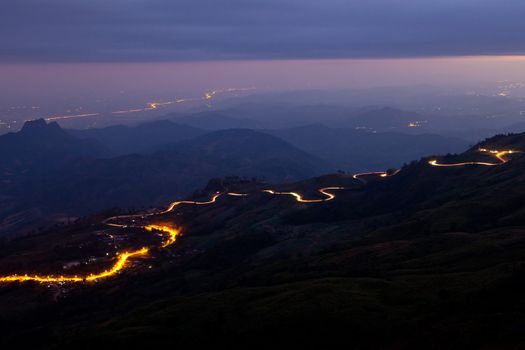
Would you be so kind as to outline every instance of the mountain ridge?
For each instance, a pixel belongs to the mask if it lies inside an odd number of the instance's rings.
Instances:
[[[510,153],[506,162],[479,148],[506,149],[525,145],[525,134],[494,136],[457,155],[429,156],[405,166],[395,175],[384,177],[370,174],[365,184],[349,174],[329,175],[281,185],[231,183],[227,188],[240,194],[248,190],[249,196],[224,196],[205,205],[180,205],[176,210],[159,214],[158,222],[179,227],[184,231],[173,248],[164,253],[152,251],[149,262],[137,261],[130,270],[101,285],[69,289],[67,299],[60,304],[50,298],[45,306],[24,312],[25,317],[8,322],[20,309],[5,304],[23,297],[15,287],[4,290],[11,297],[3,299],[6,321],[0,320],[0,325],[12,334],[6,343],[19,341],[16,330],[24,329],[24,334],[34,334],[50,329],[60,333],[43,332],[50,341],[77,346],[148,344],[157,346],[210,345],[234,338],[243,344],[294,344],[327,345],[344,343],[355,348],[418,349],[429,346],[445,347],[452,341],[460,347],[479,347],[516,348],[521,342],[521,333],[514,330],[525,321],[525,308],[520,301],[524,292],[525,223],[521,203],[525,193],[525,156],[520,152]],[[123,234],[131,228],[104,228],[98,216],[62,229],[61,234],[71,237],[82,230]],[[336,185],[339,189],[333,200],[311,204],[299,202],[292,191],[313,199],[318,188]],[[442,164],[456,164],[473,159],[497,165],[466,165],[447,168],[432,166],[430,159],[436,159]],[[27,249],[53,232],[18,242]],[[13,262],[0,258],[0,267]],[[131,237],[140,237],[138,229]]]
[[[249,130],[234,130],[224,132],[210,133],[206,136],[185,141],[170,149],[165,147],[147,154],[131,154],[113,157],[66,157],[48,167],[36,166],[48,158],[39,157],[39,162],[25,162],[26,166],[16,173],[6,167],[5,176],[6,185],[0,194],[6,197],[0,203],[0,223],[28,210],[43,220],[58,212],[63,216],[76,216],[113,207],[142,207],[167,203],[174,197],[187,195],[204,186],[210,178],[233,175],[247,177],[264,178],[270,182],[293,181],[322,173],[329,165],[321,165],[319,160],[275,137]],[[49,129],[60,136],[57,143],[61,145],[64,139],[67,144],[92,144],[89,140],[77,140],[54,124],[44,126],[44,122],[38,122],[35,127],[40,131]],[[30,124],[23,132],[4,137],[23,140],[23,136],[32,129]],[[4,225],[7,231],[19,232],[11,225]],[[46,157],[57,157],[54,152],[44,151]],[[32,151],[26,142],[19,149]],[[34,221],[32,216],[27,218],[27,222]],[[10,153],[17,152],[11,148]]]

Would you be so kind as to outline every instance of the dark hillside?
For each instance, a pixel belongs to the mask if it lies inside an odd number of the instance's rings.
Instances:
[[[476,158],[497,162],[496,158],[478,154],[477,147],[461,155],[429,158],[409,164],[398,175],[385,178],[369,177],[365,184],[345,174],[325,176],[291,184],[272,186],[247,182],[223,183],[232,192],[253,191],[248,197],[222,196],[216,204],[205,206],[185,206],[157,220],[172,222],[183,228],[183,235],[166,255],[155,252],[151,258],[153,268],[137,268],[99,286],[70,288],[66,297],[54,303],[43,291],[39,298],[50,301],[33,306],[21,302],[29,298],[23,286],[1,287],[3,312],[0,324],[11,335],[3,339],[8,345],[23,337],[74,347],[150,345],[154,346],[225,345],[233,339],[240,345],[296,345],[334,346],[343,342],[347,347],[362,349],[481,348],[516,349],[525,344],[521,330],[525,320],[525,263],[525,224],[523,212],[525,157],[520,153],[510,155],[508,163],[493,167],[476,165],[448,168],[432,167],[427,160],[436,159],[447,164]],[[279,191],[298,191],[308,198],[321,198],[316,189],[326,186],[344,186],[333,201],[312,204],[298,203],[289,195],[276,196],[258,191],[269,187]],[[520,145],[524,135],[512,135],[486,140],[483,147]],[[27,249],[44,237],[44,233],[24,242]],[[70,234],[87,226],[69,227]],[[14,262],[3,257],[0,263]]]

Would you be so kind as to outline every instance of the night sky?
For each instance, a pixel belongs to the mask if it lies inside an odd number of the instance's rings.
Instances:
[[[525,81],[525,1],[521,0],[178,0],[1,0],[0,8],[0,111],[21,105],[49,105],[58,111],[81,104],[92,110],[92,100],[116,101],[124,98],[125,104],[200,95],[205,91],[230,87],[255,87],[259,90],[366,87],[371,86],[425,84],[492,84],[502,80]]]
[[[525,0],[261,0],[2,0],[0,7],[0,62],[9,63],[34,62],[140,62],[249,59],[367,58],[383,58],[437,56],[517,55],[525,53]]]

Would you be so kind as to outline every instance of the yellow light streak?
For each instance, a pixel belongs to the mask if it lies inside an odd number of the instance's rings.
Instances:
[[[165,214],[171,212],[178,206],[183,204],[198,205],[207,205],[215,203],[218,198],[223,194],[219,192],[218,192],[208,201],[203,202],[193,201],[176,201],[171,203],[167,208],[167,209],[154,215],[160,215]]]
[[[250,195],[246,193],[240,193],[230,192],[228,193],[227,194],[227,195],[237,197],[245,197]]]
[[[372,176],[376,175],[382,178],[385,178],[395,176],[402,170],[398,169],[393,172],[389,174],[389,173],[385,171],[372,172],[368,172],[358,173],[351,176],[356,180],[366,183],[366,179],[362,179],[365,177]]]
[[[162,243],[162,248],[165,248],[173,244],[181,233],[181,230],[177,228],[166,225],[159,225],[151,224],[153,225],[148,225],[144,227],[144,229],[151,232],[154,231],[159,231],[164,233],[167,234],[167,238],[163,244]]]
[[[327,191],[340,190],[344,190],[344,187],[324,187],[317,191],[326,196],[326,198],[322,199],[304,199],[303,196],[298,193],[294,192],[279,192],[269,189],[264,190],[261,192],[268,193],[274,195],[288,195],[294,197],[297,202],[304,203],[317,203],[330,201],[336,198],[334,194]]]
[[[460,167],[468,165],[494,166],[496,166],[507,163],[510,160],[506,158],[507,155],[512,154],[518,153],[520,151],[512,150],[506,150],[502,151],[496,150],[492,150],[484,148],[480,148],[479,152],[483,153],[487,153],[495,157],[499,161],[498,163],[484,162],[479,162],[473,161],[469,162],[449,163],[440,163],[435,159],[428,161],[429,165],[437,167]]]
[[[148,102],[145,107],[124,109],[110,112],[114,115],[119,115],[152,111],[159,109],[159,107],[190,102],[207,101],[214,99],[217,95],[228,92],[236,92],[256,90],[255,86],[247,88],[229,88],[204,92],[202,96],[194,98],[180,98],[173,101],[159,102]],[[87,113],[71,115],[52,115],[44,119],[47,121],[52,121],[73,119],[100,116],[104,113]],[[31,107],[34,109],[38,109],[38,107]],[[25,122],[30,121],[30,120],[25,120]]]
[[[215,203],[218,198],[223,194],[218,192],[208,201],[203,202],[193,201],[177,201],[170,203],[166,209],[156,212],[145,214],[140,214],[122,215],[110,217],[104,220],[103,223],[109,226],[120,228],[125,228],[130,225],[112,223],[112,221],[126,219],[143,218],[162,215],[169,213],[174,211],[176,207],[184,204],[195,205],[207,205]]]
[[[58,116],[52,116],[44,119],[47,121],[65,120],[70,119],[84,118],[87,117],[98,116],[101,114],[99,113],[87,113],[83,114],[72,115]]]
[[[37,275],[19,275],[17,274],[4,276],[0,276],[0,283],[21,282],[26,282],[31,281],[41,283],[71,283],[92,282],[108,278],[117,274],[125,268],[129,260],[136,257],[147,255],[149,251],[147,247],[136,251],[120,253],[118,255],[118,259],[110,269],[96,274],[91,274],[84,276],[57,276],[49,275],[45,276]],[[196,205],[209,205],[215,203],[222,193],[216,192],[209,201],[200,202],[196,201],[176,201],[171,203],[165,210],[153,213],[118,216],[111,217],[103,221],[104,224],[116,227],[128,227],[128,225],[117,224],[110,222],[119,219],[130,219],[139,217],[143,218],[153,216],[165,214],[171,212],[177,207],[183,204]],[[507,155],[519,152],[515,150],[505,150],[503,151],[480,148],[479,151],[483,153],[487,153],[495,157],[500,163],[478,162],[472,162],[452,163],[446,164],[440,163],[436,160],[430,160],[428,163],[433,166],[440,167],[457,167],[469,165],[497,166],[508,162]],[[297,202],[304,203],[317,203],[330,201],[336,198],[332,191],[346,189],[343,187],[324,187],[317,191],[326,197],[322,199],[306,199],[300,194],[296,192],[280,192],[269,189],[263,190],[262,192],[274,195],[288,195],[294,197]],[[156,224],[151,224],[144,226],[137,226],[149,231],[159,231],[167,234],[167,238],[162,245],[163,249],[175,243],[181,233],[180,229],[166,225]],[[381,172],[367,172],[354,174],[353,178],[364,182],[363,177],[376,175],[382,178],[394,176],[398,174],[401,170],[397,170],[393,173]],[[227,192],[227,195],[239,197],[247,196],[250,194],[244,193]],[[152,104],[150,108],[156,108]]]
[[[117,260],[110,269],[96,274],[92,274],[82,277],[77,275],[73,276],[54,276],[50,275],[46,276],[34,275],[9,275],[0,277],[0,283],[19,282],[27,282],[31,281],[41,283],[67,283],[94,282],[99,280],[106,279],[117,274],[124,269],[131,258],[147,255],[149,251],[147,248],[143,248],[137,251],[120,253]]]

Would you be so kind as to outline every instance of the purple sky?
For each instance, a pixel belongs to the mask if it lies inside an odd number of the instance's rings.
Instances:
[[[256,87],[260,90],[311,88],[345,88],[390,85],[435,84],[439,85],[472,84],[502,80],[525,81],[525,57],[476,57],[420,59],[332,60],[239,61],[168,63],[80,64],[0,64],[0,75],[2,79],[0,90],[2,102],[18,100],[39,103],[43,100],[58,100],[82,96],[92,98],[114,98],[123,90],[127,95],[157,98],[200,94],[205,90],[230,87]]]
[[[260,89],[317,88],[336,88],[387,85],[466,83],[502,80],[524,80],[525,28],[525,0],[513,0],[251,0],[3,0],[0,13],[0,104],[51,102],[73,98],[116,98],[122,90],[128,95],[156,98],[182,94],[199,94],[213,88],[256,86]]]
[[[144,62],[243,59],[372,58],[496,55],[525,55],[525,2],[521,0],[267,0],[18,0],[2,0],[0,15],[0,62]]]

